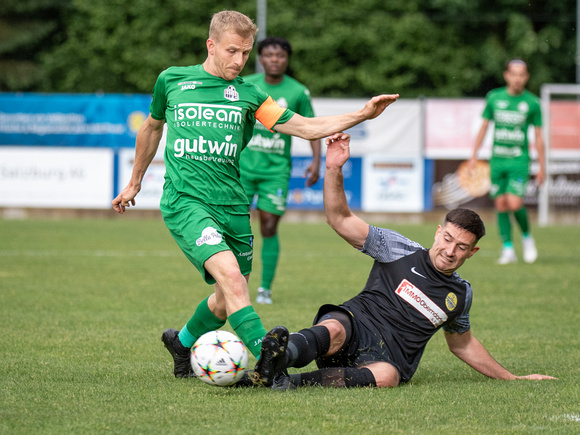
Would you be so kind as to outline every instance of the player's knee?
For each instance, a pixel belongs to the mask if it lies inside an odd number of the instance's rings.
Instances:
[[[277,228],[280,217],[271,213],[260,211],[260,228],[262,237],[274,237],[277,233]]]
[[[216,294],[222,293],[220,295],[224,299],[226,306],[230,300],[243,300],[248,299],[248,290],[246,277],[243,276],[238,268],[232,268],[229,270],[222,270],[218,276],[215,276],[217,282],[215,288]]]
[[[366,366],[372,373],[375,380],[376,386],[380,388],[384,388],[395,387],[399,385],[400,381],[398,370],[392,365],[388,363],[384,362],[378,362]]]
[[[275,236],[277,233],[277,224],[269,221],[265,223],[262,223],[261,228],[261,233],[262,237],[267,238]]]
[[[330,319],[324,321],[317,324],[317,326],[323,326],[329,331],[330,337],[330,346],[328,351],[325,356],[329,356],[334,354],[341,349],[344,344],[346,340],[346,332],[344,327],[338,320],[334,319]]]

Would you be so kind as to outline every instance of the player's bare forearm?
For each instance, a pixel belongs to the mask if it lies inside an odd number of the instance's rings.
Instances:
[[[343,238],[350,244],[358,249],[362,248],[368,235],[369,227],[364,221],[352,213],[348,205],[344,189],[344,183],[342,167],[349,157],[349,136],[343,133],[338,133],[327,138],[326,142],[328,146],[326,158],[326,170],[324,184],[324,206],[327,223]]]
[[[473,149],[473,153],[471,159],[473,161],[477,160],[477,155],[480,148],[482,144],[489,125],[489,120],[485,119],[484,119],[481,126],[475,141],[475,144]]]
[[[344,131],[367,120],[375,118],[381,114],[389,105],[396,101],[399,96],[398,94],[392,94],[377,96],[368,101],[363,109],[345,114],[310,118],[306,118],[294,113],[291,119],[285,123],[276,125],[276,132],[300,137],[307,140],[314,140],[323,138],[332,134],[338,131]]]
[[[150,115],[141,127],[138,133],[136,140],[135,160],[131,182],[140,184],[146,171],[154,157],[157,151],[163,132],[164,121],[154,120]]]
[[[310,144],[312,152],[313,162],[317,162],[320,163],[321,157],[321,141],[322,140],[318,139],[316,140],[310,141]]]
[[[545,162],[545,145],[544,141],[542,128],[537,126],[535,129],[535,145],[537,153],[537,157],[539,166],[538,172],[536,176],[536,181],[537,185],[541,185],[545,180],[546,167]]]
[[[149,116],[138,132],[136,140],[135,159],[132,174],[128,184],[112,202],[113,208],[121,214],[125,212],[125,208],[135,204],[135,197],[139,192],[141,188],[141,183],[146,171],[154,157],[157,151],[163,132],[163,121],[155,120]]]
[[[456,333],[452,334],[446,332],[445,335],[450,350],[453,354],[477,371],[489,377],[497,379],[510,380],[515,379],[515,376],[497,362],[477,339],[469,331],[460,335]]]
[[[304,174],[306,181],[305,183],[306,187],[310,187],[317,183],[319,179],[320,166],[321,156],[321,140],[316,140],[314,141],[310,141],[312,152],[312,161],[306,170]]]
[[[484,375],[494,379],[507,380],[526,379],[533,380],[556,379],[550,376],[538,375],[516,376],[499,364],[476,338],[471,334],[471,330],[462,334],[445,332],[445,337],[447,341],[449,348],[452,353],[471,367]]]

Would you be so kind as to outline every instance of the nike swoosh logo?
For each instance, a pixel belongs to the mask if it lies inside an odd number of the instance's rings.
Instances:
[[[413,267],[411,268],[411,272],[417,275],[426,279],[428,278],[415,270],[417,268]]]

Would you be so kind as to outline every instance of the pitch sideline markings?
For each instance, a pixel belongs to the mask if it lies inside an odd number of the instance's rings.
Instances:
[[[147,251],[139,250],[135,251],[99,250],[72,251],[42,250],[0,250],[0,256],[7,256],[12,257],[16,256],[33,257],[56,256],[67,256],[102,257],[178,257],[182,255],[180,251]]]

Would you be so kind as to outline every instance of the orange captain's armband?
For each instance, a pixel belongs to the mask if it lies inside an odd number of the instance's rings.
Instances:
[[[269,96],[262,104],[258,109],[255,114],[256,118],[267,128],[271,131],[273,127],[285,111],[286,110],[278,105],[270,96]]]

